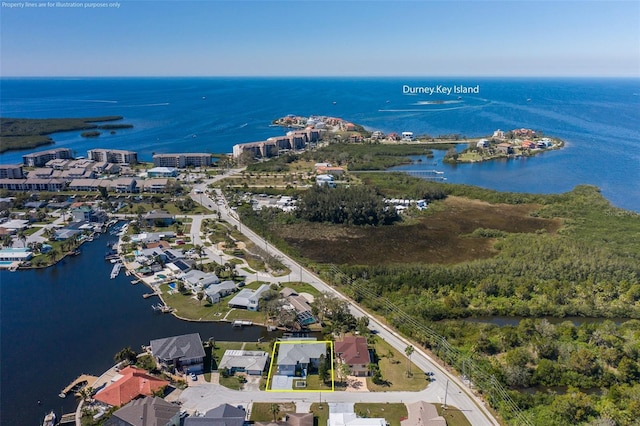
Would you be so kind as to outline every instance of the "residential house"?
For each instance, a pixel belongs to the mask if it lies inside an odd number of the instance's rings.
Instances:
[[[269,289],[269,285],[263,284],[256,290],[248,289],[244,289],[241,291],[232,299],[228,303],[230,307],[244,308],[251,311],[257,311],[259,308],[259,300],[264,292]]]
[[[112,406],[121,406],[128,403],[133,400],[142,396],[149,396],[167,386],[169,382],[150,375],[145,370],[130,366],[121,370],[112,383],[101,390],[93,397],[96,400]]]
[[[387,424],[386,419],[382,418],[358,418],[354,411],[353,404],[341,403],[329,403],[329,418],[327,422],[327,426],[386,426]]]
[[[26,261],[30,260],[33,256],[32,251],[28,248],[5,248],[0,251],[0,261]]]
[[[496,146],[497,150],[505,154],[511,154],[515,151],[513,151],[513,147],[511,144],[507,143],[501,143]]]
[[[145,398],[136,399],[114,412],[112,416],[104,423],[104,426],[180,426],[180,408],[177,404],[170,403],[159,397],[143,397]]]
[[[341,361],[349,366],[352,375],[357,376],[369,376],[369,369],[368,367],[371,362],[371,359],[366,338],[362,336],[345,336],[342,341],[336,341],[334,347],[336,355]]]
[[[199,417],[191,416],[184,419],[184,426],[243,426],[245,422],[246,413],[244,409],[233,406],[229,404],[223,404],[209,411],[207,411],[203,417]]]
[[[206,273],[202,271],[196,269],[180,275],[179,278],[187,285],[197,290],[205,289],[211,285],[220,284],[220,281],[216,274],[212,273]]]
[[[401,421],[401,426],[448,426],[445,418],[439,415],[436,408],[433,404],[422,401],[407,404],[408,417]]]
[[[198,373],[203,371],[203,362],[205,354],[201,339],[199,333],[188,334],[152,340],[150,343],[152,353],[159,363],[165,364],[169,366],[174,366],[176,370],[184,372],[193,372]]]
[[[169,226],[175,222],[175,216],[165,211],[159,210],[152,210],[142,217],[142,220],[145,222],[147,226]]]
[[[308,300],[303,296],[298,294],[293,290],[287,287],[280,291],[280,293],[288,302],[292,309],[295,309],[297,315],[297,319],[298,323],[302,326],[306,326],[312,324],[316,322],[316,318],[313,316],[311,307]]]
[[[71,210],[74,222],[84,221],[91,222],[97,222],[101,223],[107,221],[107,216],[105,212],[101,210],[94,210],[91,206],[87,205],[83,205]]]
[[[232,373],[239,372],[244,372],[250,375],[261,375],[268,363],[269,359],[267,352],[261,351],[230,350],[226,350],[218,366],[218,370],[227,369]]]
[[[155,167],[147,171],[147,176],[150,178],[159,178],[178,177],[178,170],[173,167]]]
[[[488,148],[489,146],[489,141],[486,139],[481,139],[477,142],[476,147],[479,148]]]
[[[212,303],[218,303],[224,297],[232,293],[236,290],[237,286],[235,282],[227,280],[218,284],[212,284],[205,288],[204,292],[207,299]]]
[[[313,413],[286,413],[284,421],[279,421],[274,424],[273,422],[255,422],[254,426],[313,426],[314,424],[314,420]]]
[[[278,346],[278,352],[277,363],[278,367],[277,374],[288,376],[294,376],[297,371],[301,371],[305,377],[309,367],[318,368],[319,360],[322,355],[326,356],[327,349],[325,342],[293,343],[281,342]]]

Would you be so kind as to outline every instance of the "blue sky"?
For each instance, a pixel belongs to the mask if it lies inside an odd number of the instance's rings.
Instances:
[[[21,1],[4,1],[0,10],[0,71],[2,76],[507,76],[640,76],[640,2],[636,1],[392,1],[162,1],[120,1],[120,7],[93,8],[61,7],[60,2],[41,2],[43,7],[11,7],[7,4]],[[100,1],[77,1],[81,5]]]

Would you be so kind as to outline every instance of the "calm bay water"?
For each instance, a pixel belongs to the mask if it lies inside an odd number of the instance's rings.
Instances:
[[[78,131],[52,135],[56,145],[38,148],[69,147],[82,156],[91,148],[135,149],[142,160],[150,161],[154,153],[187,152],[230,152],[234,144],[260,140],[285,133],[283,128],[269,126],[273,119],[288,114],[337,116],[363,125],[372,130],[437,135],[456,133],[470,137],[487,136],[497,129],[532,128],[566,140],[566,148],[526,159],[454,166],[441,164],[442,152],[436,152],[437,165],[424,167],[430,160],[400,168],[405,169],[437,168],[449,182],[471,184],[505,191],[551,193],[567,191],[579,184],[597,185],[614,205],[640,212],[640,79],[568,79],[322,78],[308,79],[206,78],[0,79],[2,117],[44,118],[119,115],[136,127],[91,139],[81,138]],[[144,286],[132,286],[124,275],[112,281],[108,277],[112,266],[102,261],[107,235],[82,247],[83,254],[46,270],[11,273],[0,270],[0,403],[0,425],[36,425],[50,408],[60,412],[73,410],[75,403],[71,397],[61,401],[56,394],[80,373],[98,374],[113,364],[113,355],[124,346],[137,348],[155,338],[196,331],[205,339],[212,336],[219,340],[257,340],[264,331],[256,327],[237,331],[228,325],[188,323],[152,312],[153,299],[143,300]],[[480,87],[480,93],[471,95],[403,95],[402,86],[451,86],[456,84]],[[26,151],[0,154],[0,164],[19,163]]]
[[[149,292],[149,288],[141,284],[131,285],[131,278],[122,273],[114,280],[108,279],[113,264],[103,261],[107,242],[115,238],[107,234],[81,247],[82,255],[65,260],[57,265],[46,269],[14,272],[0,271],[1,353],[2,360],[0,375],[1,391],[0,425],[38,425],[47,411],[54,409],[57,413],[74,411],[76,403],[72,395],[62,400],[56,395],[77,376],[84,373],[98,375],[114,364],[113,355],[124,347],[130,346],[136,351],[154,339],[180,334],[198,332],[202,339],[214,338],[223,341],[256,341],[261,337],[270,338],[263,327],[233,328],[229,323],[196,323],[179,320],[172,316],[155,313],[150,306],[159,300],[155,298],[143,299],[142,294]]]
[[[532,128],[567,140],[567,148],[524,160],[440,167],[449,182],[470,184],[507,191],[543,193],[568,191],[579,184],[597,185],[614,205],[640,212],[640,79],[610,79],[368,78],[200,78],[6,79],[2,80],[2,117],[75,117],[119,115],[136,127],[111,135],[105,132],[97,139],[83,139],[76,131],[53,135],[55,146],[70,147],[80,155],[95,147],[137,150],[141,159],[150,161],[153,153],[188,152],[230,152],[234,144],[260,140],[285,133],[283,128],[269,126],[273,119],[288,114],[337,116],[363,125],[370,129],[391,132],[413,131],[417,135],[459,134],[474,137],[490,135],[495,129]],[[413,87],[435,86],[450,87],[454,85],[479,86],[479,93],[467,95],[403,94],[404,85]],[[0,154],[0,163],[20,162],[24,151]]]

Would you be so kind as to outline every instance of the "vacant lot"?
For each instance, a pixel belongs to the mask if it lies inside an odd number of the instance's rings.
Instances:
[[[540,207],[532,204],[513,205],[493,204],[459,197],[449,196],[437,212],[423,216],[409,224],[378,227],[351,227],[335,225],[306,223],[284,226],[280,225],[274,232],[278,233],[291,245],[295,247],[308,258],[323,263],[374,265],[379,264],[404,263],[454,263],[493,256],[496,252],[493,248],[493,239],[468,236],[477,228],[493,229],[511,233],[530,233],[542,230],[553,233],[561,226],[559,221],[533,217],[529,214]]]

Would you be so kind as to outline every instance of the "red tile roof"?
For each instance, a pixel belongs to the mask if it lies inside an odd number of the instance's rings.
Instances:
[[[335,343],[335,350],[344,362],[351,365],[358,364],[366,365],[371,362],[366,338],[361,336],[345,336],[343,340]]]
[[[129,366],[120,371],[122,377],[96,394],[94,399],[113,406],[120,406],[126,404],[136,398],[143,395],[151,396],[153,392],[167,386],[169,382],[149,375],[145,370]]]

